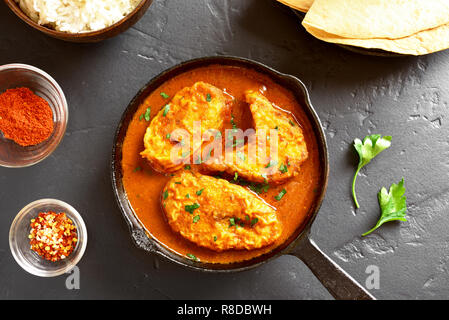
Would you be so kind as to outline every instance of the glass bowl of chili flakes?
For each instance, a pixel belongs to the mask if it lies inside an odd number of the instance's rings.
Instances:
[[[35,164],[45,159],[56,149],[65,134],[68,118],[68,108],[65,96],[61,88],[55,80],[45,72],[30,65],[14,63],[0,66],[0,166],[14,168],[27,167]]]
[[[51,277],[60,275],[69,272],[81,259],[85,251],[87,243],[87,230],[81,215],[70,205],[62,201],[54,199],[42,199],[33,202],[24,207],[17,215],[13,221],[10,228],[9,238],[10,248],[13,256],[18,264],[26,271],[34,275],[45,277]]]

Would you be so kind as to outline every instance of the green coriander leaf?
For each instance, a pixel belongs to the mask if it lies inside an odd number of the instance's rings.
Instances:
[[[170,139],[171,136],[169,132],[166,136],[167,139]]]
[[[364,138],[363,141],[357,138],[354,141],[354,146],[359,156],[359,163],[353,179],[352,186],[352,192],[353,198],[357,208],[360,207],[356,196],[355,187],[356,179],[361,168],[366,165],[381,152],[391,146],[392,136],[386,136],[382,137],[378,134],[373,135],[369,135]]]
[[[190,194],[188,192],[185,196],[186,198],[190,198]]]
[[[289,120],[289,122],[291,126],[295,126],[295,123],[291,120]]]
[[[233,129],[237,129],[237,126],[235,122],[234,117],[235,116],[231,115],[231,122],[230,120]]]
[[[206,101],[209,102],[211,101],[211,97],[210,93],[207,93],[206,97]]]
[[[167,103],[164,107],[163,116],[165,117],[169,111],[170,109],[170,105],[168,104]]]
[[[281,164],[280,168],[279,166],[279,171],[283,173],[287,173],[288,172],[288,168],[285,164]]]
[[[186,170],[190,170],[191,168],[191,166],[189,165],[185,165],[184,169]]]
[[[258,222],[258,218],[255,218],[251,220],[251,226],[253,226]]]
[[[147,122],[151,120],[150,119],[151,107],[148,107],[146,110],[145,115],[144,113],[144,117]]]
[[[264,193],[268,192],[269,187],[270,188],[269,184],[264,184],[262,187],[263,192],[266,192]]]
[[[181,182],[177,181],[176,180],[175,184],[181,184]]]
[[[197,223],[200,219],[200,217],[201,216],[197,215],[193,218],[193,223]]]
[[[279,193],[279,194],[274,197],[277,201],[280,201],[287,192],[285,189],[282,189]]]
[[[234,181],[237,181],[238,179],[238,174],[239,173],[235,172],[234,177]]]
[[[236,139],[234,143],[232,143],[232,147],[236,147],[244,144],[244,139]],[[229,142],[228,145],[229,147]]]
[[[239,151],[238,152],[237,150],[236,155],[240,160],[245,161],[246,159],[245,154]]]
[[[361,236],[365,236],[372,232],[385,223],[394,220],[407,221],[405,217],[407,208],[406,203],[405,191],[404,182],[404,178],[397,184],[393,184],[390,186],[389,193],[385,187],[384,187],[379,191],[378,196],[379,203],[381,210],[381,216],[376,225],[370,230]]]
[[[185,205],[185,211],[190,212],[188,213],[193,214],[193,211],[199,208],[201,206],[197,203],[195,203],[191,205]]]
[[[266,183],[264,184],[258,183],[260,184],[250,183],[248,186],[248,188],[258,194],[261,194],[263,192],[267,192],[270,186]]]
[[[167,199],[168,195],[168,190],[165,190],[163,194],[163,198],[164,200]]]
[[[217,236],[214,236],[213,238],[215,243],[217,240]]]
[[[264,182],[266,185],[268,181],[267,177],[267,174],[264,173],[260,175],[264,178]]]
[[[139,118],[139,122],[140,121],[143,119],[144,115],[145,114],[141,114]]]
[[[270,162],[264,167],[266,168],[270,168],[268,167],[274,166],[278,163],[277,162],[276,160],[270,160]]]
[[[230,222],[229,227],[235,226],[235,218],[230,218],[229,221]]]
[[[161,92],[160,95],[165,99],[169,98],[169,95],[165,94],[167,93]]]
[[[199,197],[201,195],[204,190],[204,188],[202,189],[197,191],[196,193]]]
[[[186,256],[191,259],[195,261],[198,261],[198,258],[194,255],[190,253],[187,253]]]

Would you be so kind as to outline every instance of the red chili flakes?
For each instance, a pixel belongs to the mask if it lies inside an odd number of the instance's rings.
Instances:
[[[57,213],[49,211],[50,212],[40,212],[37,218],[31,220],[31,230],[29,235],[30,243],[30,248],[37,253],[44,259],[52,261],[58,261],[67,257],[74,249],[78,240],[76,227],[73,223],[72,220],[67,217],[65,213]]]

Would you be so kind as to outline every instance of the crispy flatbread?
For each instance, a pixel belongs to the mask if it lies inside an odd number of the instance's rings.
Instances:
[[[432,29],[449,24],[449,0],[410,0],[406,1],[402,0],[315,0],[307,14],[303,22],[304,26],[325,32],[339,37],[353,39],[396,39],[408,37],[423,31]],[[420,41],[415,39],[412,42]]]
[[[312,5],[314,1],[315,0],[277,0],[280,2],[294,9],[298,10],[302,12],[307,12]]]
[[[417,55],[421,55],[443,50],[449,48],[449,23],[436,28],[425,30],[404,38],[396,39],[384,39],[380,38],[370,39],[353,39],[340,37],[306,25],[304,25],[308,32],[317,38],[324,41],[334,43],[374,49],[379,49],[404,54]]]

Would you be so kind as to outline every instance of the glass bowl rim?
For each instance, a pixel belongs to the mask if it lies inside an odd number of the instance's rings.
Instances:
[[[42,277],[54,277],[65,273],[71,270],[75,266],[76,266],[83,256],[87,246],[88,235],[85,223],[78,211],[71,205],[63,201],[50,198],[44,198],[32,202],[23,207],[14,218],[9,231],[9,244],[11,253],[18,264],[26,271],[34,275]],[[40,205],[45,205],[55,204],[68,209],[70,213],[68,215],[70,219],[72,215],[76,218],[76,225],[81,231],[82,236],[80,244],[78,241],[79,248],[76,252],[72,252],[72,254],[76,254],[72,261],[67,265],[55,270],[50,271],[48,270],[38,270],[18,254],[15,250],[20,251],[17,246],[15,247],[13,239],[16,236],[14,230],[18,222],[33,208]]]

